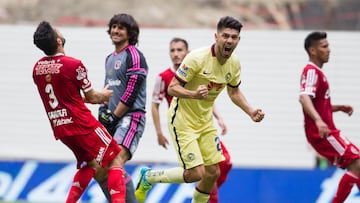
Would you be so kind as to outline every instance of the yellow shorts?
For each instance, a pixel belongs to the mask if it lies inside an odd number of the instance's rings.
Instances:
[[[216,164],[226,159],[223,157],[217,130],[214,126],[213,123],[204,125],[205,126],[199,126],[199,130],[190,129],[182,125],[178,127],[170,123],[168,124],[169,129],[178,158],[180,165],[185,169],[190,169],[197,166],[202,165],[202,164],[206,166]]]

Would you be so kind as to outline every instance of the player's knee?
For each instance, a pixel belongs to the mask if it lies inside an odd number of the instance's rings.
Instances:
[[[183,175],[184,177],[185,182],[189,182],[188,183],[192,182],[196,182],[200,180],[201,180],[201,179],[204,175],[205,174],[205,170],[203,166],[198,166],[196,167],[191,169],[187,169],[185,170]]]

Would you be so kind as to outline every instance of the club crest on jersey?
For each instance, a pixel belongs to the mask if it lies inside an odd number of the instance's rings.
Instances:
[[[116,60],[118,61],[115,61],[114,69],[116,70],[120,69],[121,65],[121,61],[120,60]]]
[[[187,161],[191,162],[195,160],[195,154],[194,153],[190,153],[186,155],[186,157]]]
[[[81,80],[87,77],[87,74],[85,68],[81,66],[80,66],[76,69],[77,75],[77,80]]]
[[[229,82],[231,78],[231,73],[227,73],[225,76],[226,83],[227,82]]]

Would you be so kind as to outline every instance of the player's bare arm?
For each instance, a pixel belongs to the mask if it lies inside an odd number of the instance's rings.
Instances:
[[[299,100],[300,102],[306,114],[307,114],[314,120],[317,127],[319,131],[319,134],[322,138],[327,137],[330,131],[327,125],[322,119],[316,110],[313,104],[309,95],[303,94],[301,94]]]
[[[227,90],[228,94],[234,104],[241,108],[244,112],[250,116],[253,121],[258,122],[259,122],[264,118],[265,114],[261,109],[253,109],[249,103],[247,101],[245,97],[239,88],[233,88],[229,86],[228,85]]]
[[[169,144],[168,140],[166,138],[163,134],[161,128],[160,122],[159,107],[160,104],[155,102],[152,102],[152,116],[154,124],[156,131],[157,136],[158,144],[166,149]]]
[[[98,92],[93,89],[89,90],[91,91],[84,92],[85,97],[84,101],[88,103],[97,104],[102,104],[107,102],[112,95],[113,93],[113,91],[109,89],[108,90],[109,86],[105,86],[102,92]]]
[[[221,135],[225,135],[227,132],[227,127],[225,123],[219,113],[215,105],[213,107],[213,114],[215,118],[216,118],[221,129]]]
[[[183,87],[184,85],[184,83],[183,83],[174,77],[169,85],[168,92],[171,95],[180,98],[199,99],[206,99],[208,95],[208,90],[206,86],[204,85],[200,85],[195,91],[189,90]]]

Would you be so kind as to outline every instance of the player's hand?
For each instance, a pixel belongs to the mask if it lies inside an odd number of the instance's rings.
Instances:
[[[326,123],[325,123],[320,119],[319,119],[315,121],[316,126],[317,126],[320,137],[323,138],[327,137],[329,135],[330,131]]]
[[[265,114],[261,109],[258,109],[254,110],[251,114],[251,119],[256,122],[258,122],[262,121],[263,117],[264,119]]]
[[[352,115],[353,111],[353,110],[352,106],[348,105],[342,105],[340,109],[342,112],[347,113],[350,117]]]
[[[115,115],[108,109],[106,105],[103,105],[99,107],[99,112],[98,119],[102,124],[108,131],[112,136],[114,135],[116,128],[116,126],[120,118]]]
[[[109,99],[113,94],[113,90],[110,90],[109,88],[109,84],[108,84],[103,88],[102,92],[104,97],[104,104],[107,104]]]
[[[221,135],[225,135],[227,132],[227,127],[225,123],[221,117],[217,120],[218,122],[218,124],[221,129]]]
[[[157,135],[158,139],[158,144],[166,149],[168,148],[166,147],[170,144],[169,143],[165,136],[161,133],[162,134],[159,134]]]
[[[195,98],[198,99],[206,99],[208,96],[208,90],[206,86],[204,85],[199,85],[199,86],[196,91],[195,94]]]

